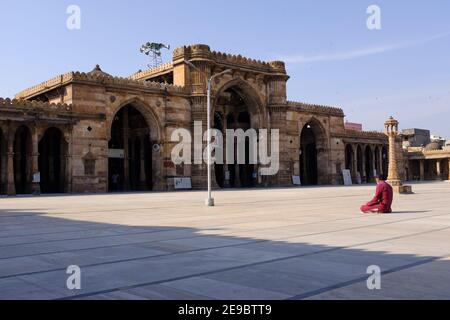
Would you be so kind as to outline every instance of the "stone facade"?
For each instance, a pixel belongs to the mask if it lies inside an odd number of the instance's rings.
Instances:
[[[192,45],[174,50],[172,62],[152,69],[136,73],[127,78],[114,77],[102,71],[99,66],[89,73],[70,72],[18,93],[14,100],[0,99],[1,192],[7,194],[39,192],[50,193],[55,192],[92,193],[112,191],[145,190],[165,191],[173,189],[174,177],[191,177],[194,190],[206,188],[206,165],[175,165],[171,160],[171,151],[175,144],[170,139],[173,131],[182,128],[191,131],[195,139],[194,123],[200,121],[206,130],[206,80],[227,69],[232,71],[215,79],[212,93],[214,125],[217,129],[280,129],[280,171],[275,177],[258,176],[259,166],[215,166],[215,187],[258,187],[293,186],[292,176],[301,176],[303,184],[339,184],[343,182],[342,169],[350,169],[355,182],[372,182],[376,173],[387,172],[388,139],[383,133],[346,130],[344,126],[344,111],[338,108],[287,101],[286,84],[289,79],[283,61],[264,62],[211,51],[207,45]],[[40,172],[40,183],[38,178],[32,176]]]

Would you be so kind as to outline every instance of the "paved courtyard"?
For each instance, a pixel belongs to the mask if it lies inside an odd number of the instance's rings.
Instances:
[[[361,215],[358,209],[373,194],[374,186],[336,187],[239,191],[226,191],[215,193],[217,207],[208,209],[203,206],[205,192],[195,192],[14,198],[0,199],[0,299],[322,299],[450,299],[450,182],[413,185],[416,194],[397,197],[392,215]],[[79,265],[82,272],[82,290],[68,291],[66,268],[71,265]],[[377,264],[383,271],[381,290],[370,291],[367,287],[367,267]]]

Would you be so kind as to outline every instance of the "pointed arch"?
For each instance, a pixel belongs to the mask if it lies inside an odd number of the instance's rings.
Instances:
[[[329,152],[329,143],[325,128],[318,119],[314,117],[310,117],[309,119],[302,128],[300,134],[300,168],[302,184],[307,185],[322,185],[331,183],[330,178],[330,174],[329,161],[330,157]]]
[[[141,113],[145,119],[150,130],[150,139],[157,142],[162,141],[163,138],[161,122],[157,114],[152,107],[142,100],[136,97],[124,101],[119,104],[114,110],[108,122],[108,132],[107,130],[108,138],[108,142],[111,138],[111,133],[112,127],[114,120],[117,115],[124,107],[129,106],[133,107]]]
[[[267,109],[262,99],[255,88],[248,82],[241,78],[235,78],[222,85],[219,89],[215,90],[213,102],[213,110],[212,114],[214,114],[215,108],[220,97],[227,91],[232,90],[236,92],[244,101],[247,107],[252,119],[252,128],[268,128],[268,122]]]

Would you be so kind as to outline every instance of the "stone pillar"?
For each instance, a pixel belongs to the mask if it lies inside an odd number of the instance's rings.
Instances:
[[[65,158],[66,162],[65,169],[65,192],[68,193],[72,193],[72,141],[70,138],[65,140],[67,145],[67,150]]]
[[[128,110],[129,109],[125,108],[123,114],[123,132],[124,154],[124,177],[123,175],[124,189],[125,191],[129,191],[130,189],[129,164],[129,115]]]
[[[235,167],[234,165],[235,171],[235,180],[234,187],[236,188],[240,188],[241,186],[240,168],[241,166],[238,162],[238,144],[236,143],[234,144],[235,152]],[[240,116],[236,113],[235,115],[234,113],[234,130],[237,130],[239,126],[238,123],[238,116]]]
[[[366,151],[365,153],[366,148],[364,146],[362,149],[362,158],[361,171],[363,172],[360,172],[362,182],[365,183],[367,183],[366,170]]]
[[[358,167],[357,162],[358,164],[358,158],[357,153],[358,147],[359,146],[355,145],[352,150],[353,150],[352,169],[353,167],[352,174],[352,178],[355,184],[357,184],[358,181],[357,180]]]
[[[377,159],[375,152],[376,151],[374,147],[371,148],[372,158],[372,176],[377,170],[377,175],[381,172],[378,172],[376,162],[376,157]]]
[[[145,158],[145,140],[143,140],[147,137],[139,137],[140,145],[140,186],[141,190],[146,190],[147,188],[147,179],[146,175]]]
[[[436,163],[437,180],[442,180],[442,173],[441,162],[439,158],[438,160],[437,158]]]
[[[389,170],[388,181],[393,187],[395,192],[400,193],[412,193],[412,188],[409,186],[403,186],[399,176],[398,170],[397,155],[397,145],[396,141],[398,133],[399,122],[392,117],[385,122],[385,133],[389,138]]]
[[[230,182],[229,178],[227,181],[226,173],[228,173],[230,178],[229,169],[229,167],[227,161],[227,149],[226,132],[228,128],[227,113],[228,112],[224,112],[222,117],[223,129],[224,140],[223,141],[223,152],[224,164],[223,168],[224,172],[224,188],[230,188]]]
[[[384,174],[382,175],[386,174],[383,172],[383,155],[382,151],[383,147],[382,146],[378,148],[378,152],[379,168],[380,171],[379,174]]]
[[[38,130],[36,126],[35,125],[32,129],[32,143],[31,164],[31,174],[32,178],[31,183],[31,193],[35,195],[39,195],[41,191],[40,188],[40,183],[34,181],[34,175],[39,173],[39,143]]]
[[[423,160],[419,160],[420,164],[420,181],[424,181],[425,179],[425,160],[421,159]]]
[[[12,196],[16,195],[15,185],[14,172],[14,136],[10,136],[7,140],[7,145],[8,143],[7,150],[7,188],[6,192],[8,196]]]
[[[448,160],[448,175],[447,180],[450,180],[450,157]]]

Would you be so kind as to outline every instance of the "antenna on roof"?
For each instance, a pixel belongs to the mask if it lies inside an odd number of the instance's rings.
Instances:
[[[153,68],[157,67],[162,64],[162,54],[161,50],[164,49],[170,50],[170,45],[166,45],[161,43],[152,43],[148,42],[140,47],[140,52],[150,57],[151,63],[147,65],[149,68]]]

